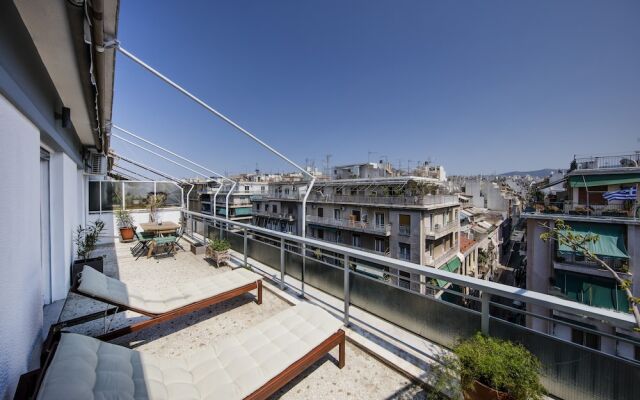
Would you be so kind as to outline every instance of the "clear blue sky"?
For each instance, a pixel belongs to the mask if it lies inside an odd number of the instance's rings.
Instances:
[[[331,164],[366,161],[370,150],[372,161],[385,156],[394,163],[428,159],[443,164],[449,173],[471,174],[568,166],[572,155],[640,150],[640,1],[403,1],[159,1],[121,0],[119,36],[122,45],[299,163],[314,159],[316,166],[323,167],[326,154],[332,154]],[[252,171],[257,165],[264,171],[290,170],[288,166],[153,77],[125,57],[117,55],[114,122],[222,172]],[[190,174],[149,158],[113,139],[114,149],[181,176]]]

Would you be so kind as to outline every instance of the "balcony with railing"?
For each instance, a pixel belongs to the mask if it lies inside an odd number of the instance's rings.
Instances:
[[[436,268],[443,264],[449,260],[457,253],[457,247],[453,247],[448,250],[438,255],[434,256],[427,253],[425,255],[425,259],[426,265],[432,266]]]
[[[399,235],[404,236],[410,236],[411,234],[411,229],[410,225],[399,225],[398,227],[398,231]]]
[[[633,201],[616,204],[575,204],[568,202],[553,202],[545,204],[539,203],[528,208],[522,215],[525,217],[535,217],[551,219],[559,218],[568,219],[584,219],[620,221],[636,221],[640,222],[640,203]]]
[[[307,223],[310,223],[327,226],[343,228],[344,229],[368,233],[385,236],[389,236],[391,233],[391,224],[378,224],[361,221],[356,221],[352,219],[339,219],[306,215]]]
[[[445,348],[479,330],[491,335],[515,341],[529,349],[541,360],[543,367],[542,381],[550,395],[566,399],[587,399],[608,398],[635,399],[637,394],[634,388],[640,376],[640,363],[625,356],[607,353],[571,342],[571,338],[565,338],[549,334],[563,327],[599,336],[602,343],[606,341],[621,346],[640,346],[640,341],[631,334],[620,335],[615,332],[630,332],[635,321],[630,314],[590,306],[556,297],[449,272],[379,255],[367,250],[353,248],[324,241],[300,237],[243,224],[187,212],[185,218],[199,217],[208,219],[210,226],[208,232],[216,237],[221,235],[229,240],[240,262],[265,273],[282,289],[289,292],[304,293],[341,310],[345,322],[357,327],[364,315],[382,319],[398,328]],[[402,280],[383,278],[396,274],[387,272],[379,279],[353,268],[353,262],[364,262],[383,272],[392,270],[402,272]],[[582,322],[591,320],[610,328],[596,330]],[[574,316],[579,323],[553,317],[560,314]],[[437,298],[429,294],[436,291],[446,293],[453,300],[443,300],[444,295]],[[454,286],[435,286],[434,280],[450,281]],[[457,250],[453,248],[440,257],[451,256]],[[350,267],[345,271],[345,260]]]
[[[273,218],[283,220],[293,221],[296,220],[296,215],[292,213],[281,213],[264,210],[260,210],[256,211],[254,208],[253,215],[253,216],[257,216],[269,218]]]
[[[427,238],[434,240],[439,238],[450,233],[459,230],[459,221],[453,220],[445,224],[435,224],[431,227],[426,229],[425,233]]]
[[[619,155],[599,156],[593,156],[577,158],[575,160],[575,169],[580,170],[608,169],[631,168],[640,168],[640,151],[636,151],[635,153],[631,153]]]
[[[309,202],[316,202],[346,204],[379,205],[435,208],[442,207],[449,207],[458,205],[458,197],[451,195],[428,195],[406,196],[377,196],[355,195],[345,195],[313,193],[309,198]]]

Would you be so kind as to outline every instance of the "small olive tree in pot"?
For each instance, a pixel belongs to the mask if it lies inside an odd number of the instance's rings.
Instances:
[[[134,228],[134,221],[129,211],[120,209],[115,212],[116,221],[119,228],[122,241],[127,242],[133,240],[135,231]]]
[[[99,219],[85,226],[79,225],[74,236],[74,242],[76,246],[76,259],[72,265],[71,283],[73,287],[77,286],[78,278],[80,273],[85,265],[89,266],[103,273],[103,257],[90,258],[97,245],[101,233],[104,228],[104,222]]]

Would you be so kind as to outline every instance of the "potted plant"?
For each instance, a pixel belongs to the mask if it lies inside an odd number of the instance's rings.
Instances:
[[[149,222],[157,222],[161,224],[158,213],[158,210],[164,206],[166,198],[166,196],[162,194],[150,194],[147,198],[147,208],[149,211]]]
[[[115,214],[118,227],[119,227],[120,235],[123,242],[128,242],[133,240],[135,235],[134,222],[133,218],[128,210],[116,210]]]
[[[218,267],[222,262],[227,263],[230,259],[229,248],[230,250],[230,244],[227,240],[221,239],[216,239],[212,240],[209,240],[208,245],[206,251],[206,256],[215,262]]]
[[[486,399],[499,400],[541,400],[544,394],[544,389],[540,382],[541,364],[537,358],[521,345],[508,341],[490,337],[477,333],[475,336],[456,345],[453,349],[455,357],[455,368],[459,374],[464,397],[465,400],[482,400]]]
[[[79,275],[85,265],[89,266],[103,273],[103,257],[90,258],[92,253],[96,247],[101,233],[104,228],[104,222],[98,219],[84,227],[80,225],[76,228],[76,232],[74,238],[74,242],[76,246],[76,259],[73,264],[72,268],[71,283],[74,288],[77,284]]]

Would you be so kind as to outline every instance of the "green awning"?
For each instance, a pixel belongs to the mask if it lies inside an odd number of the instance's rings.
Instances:
[[[613,309],[624,312],[629,312],[629,304],[624,291],[618,288],[615,281],[611,279],[557,270],[556,271],[556,284],[566,296],[570,300],[593,306],[602,308]]]
[[[460,259],[456,256],[449,261],[440,268],[439,269],[444,271],[453,272],[457,271],[460,267],[461,263]],[[446,285],[448,281],[437,279],[436,278],[436,283],[438,287],[442,287]]]
[[[237,207],[239,208],[235,208],[235,215],[238,216],[247,216],[252,215],[252,208],[250,207]]]
[[[599,236],[599,240],[593,243],[588,243],[587,247],[590,251],[599,256],[604,256],[620,258],[629,258],[624,243],[624,232],[625,226],[606,224],[570,223],[573,234],[583,237],[590,233],[595,234]],[[567,252],[572,253],[573,249],[569,246],[565,244],[559,244],[559,252]]]
[[[629,184],[640,183],[640,173],[628,173],[624,174],[611,174],[593,175],[583,176],[581,175],[569,176],[569,183],[572,188],[580,188],[597,186],[601,186],[623,184]]]

